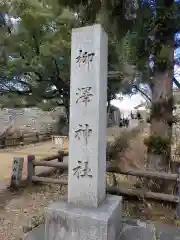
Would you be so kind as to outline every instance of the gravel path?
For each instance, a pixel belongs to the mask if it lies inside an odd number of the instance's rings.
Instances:
[[[18,240],[23,239],[24,234],[29,228],[31,226],[35,224],[39,221],[37,216],[42,216],[46,207],[51,203],[60,199],[62,195],[66,194],[67,188],[66,186],[47,184],[49,185],[37,186],[33,186],[35,187],[25,189],[15,193],[11,193],[14,198],[7,202],[4,208],[0,208],[0,240]],[[67,179],[67,173],[61,174],[61,179]],[[35,219],[33,224],[32,219]]]

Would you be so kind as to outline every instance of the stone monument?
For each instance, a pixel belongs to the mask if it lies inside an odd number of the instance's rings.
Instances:
[[[45,228],[45,240],[117,240],[120,234],[122,226],[122,197],[116,196],[106,195],[106,143],[107,99],[107,70],[108,48],[108,39],[107,35],[99,24],[96,25],[74,29],[72,31],[71,64],[70,113],[69,153],[68,202],[61,202],[50,205],[47,210]]]
[[[11,181],[10,186],[14,188],[19,187],[21,183],[22,178],[23,166],[24,162],[24,158],[22,157],[14,157],[13,159],[12,166],[12,170]]]

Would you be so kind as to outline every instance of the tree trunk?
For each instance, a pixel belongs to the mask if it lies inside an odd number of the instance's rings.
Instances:
[[[154,56],[154,75],[152,87],[152,100],[151,123],[151,132],[148,144],[148,149],[147,170],[158,171],[163,171],[167,172],[169,170],[171,155],[172,126],[173,95],[172,94],[173,72],[174,49],[173,45],[174,41],[174,22],[173,18],[174,14],[174,0],[156,0],[156,14],[153,27],[154,27],[153,32],[154,38],[153,43],[153,47],[152,52]],[[153,188],[158,186],[159,190],[166,192],[167,190],[167,186],[165,181],[156,181],[157,184],[152,183]]]
[[[163,140],[169,139],[169,144],[170,142],[171,144],[172,132],[172,73],[171,71],[167,71],[163,73],[161,72],[157,72],[155,73],[153,90],[152,93],[152,104],[151,127],[151,138],[152,136],[154,140],[155,139],[159,137]],[[171,146],[172,145],[168,144],[168,146],[163,152],[159,151],[159,153],[155,152],[150,146],[148,150],[148,154],[147,169],[150,170],[163,171],[167,172],[169,169],[171,154]],[[159,147],[161,146],[156,146]]]

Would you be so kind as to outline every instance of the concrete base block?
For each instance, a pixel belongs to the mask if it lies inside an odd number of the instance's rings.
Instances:
[[[45,227],[45,240],[116,240],[118,239],[122,229],[122,197],[119,196],[107,195],[106,199],[102,203],[98,208],[90,208],[78,206],[74,204],[65,202],[60,202],[51,204],[47,209]]]

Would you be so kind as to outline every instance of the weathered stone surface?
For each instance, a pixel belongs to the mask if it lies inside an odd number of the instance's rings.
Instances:
[[[45,225],[43,224],[35,228],[24,237],[24,240],[44,240],[45,238]]]
[[[136,221],[127,220],[123,222],[123,230],[120,236],[120,239],[118,240],[180,240],[180,228],[175,226],[171,226],[166,224],[155,224],[151,222],[142,222],[138,220]]]
[[[19,186],[21,181],[23,168],[24,158],[22,157],[14,157],[12,164],[12,169],[11,184],[9,184],[13,187],[15,187]]]
[[[122,197],[116,196],[108,195],[101,205],[97,208],[93,207],[77,207],[77,205],[71,203],[63,202],[55,203],[49,206],[47,213],[46,219],[45,230],[45,240],[52,240],[56,239],[61,240],[117,240],[119,235],[121,231],[122,223]]]
[[[153,224],[147,224],[143,222],[140,224],[125,221],[123,224],[123,229],[120,236],[119,240],[180,240],[180,228],[178,227],[168,225],[164,224],[157,224],[153,226],[151,225]],[[41,226],[35,229],[26,236],[27,237],[23,240],[44,240],[45,238],[44,225],[41,225]],[[154,227],[156,230],[156,239],[155,236]]]
[[[129,227],[124,228],[120,236],[119,240],[154,240],[153,238],[153,234],[151,230],[152,229],[141,227],[131,226],[127,226]]]
[[[97,207],[105,198],[105,183],[106,161],[106,129],[107,111],[106,107],[107,97],[107,70],[108,40],[107,35],[103,30],[99,24],[96,25],[74,29],[73,28],[72,35],[71,60],[71,71],[70,122],[69,145],[69,167],[68,198],[68,202],[74,203],[80,205]]]

